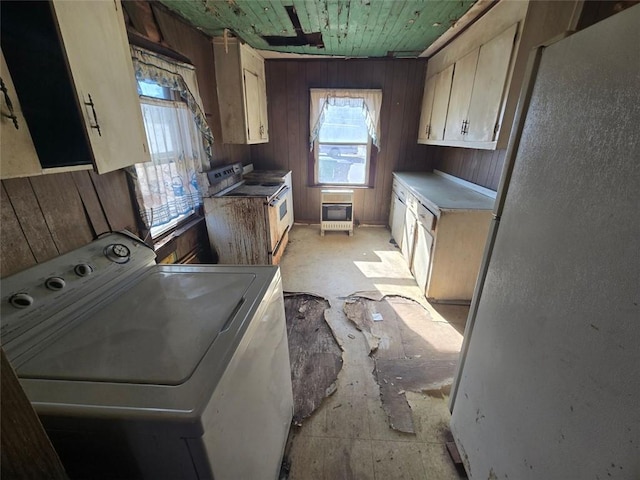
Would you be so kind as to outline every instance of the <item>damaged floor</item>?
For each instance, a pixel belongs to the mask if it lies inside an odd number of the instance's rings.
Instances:
[[[390,243],[388,230],[381,228],[358,228],[353,237],[341,232],[329,232],[321,238],[318,227],[296,225],[290,235],[290,242],[281,264],[285,292],[307,292],[323,297],[331,304],[324,314],[342,351],[343,366],[337,378],[335,393],[323,400],[318,409],[298,427],[293,427],[287,454],[290,467],[289,478],[293,480],[338,479],[426,479],[461,479],[447,452],[449,414],[447,405],[448,397],[439,390],[442,382],[450,373],[452,351],[462,339],[455,331],[461,332],[469,308],[457,306],[430,306],[421,294],[398,249]],[[397,364],[384,366],[386,370],[376,372],[376,354],[370,357],[373,335],[380,339],[377,344],[386,342],[384,328],[391,328],[389,309],[415,308],[415,303],[407,299],[417,300],[436,332],[446,332],[445,341],[437,335],[429,341],[434,349],[444,353],[442,361],[445,368],[434,379],[418,379],[418,389],[406,374],[396,374]],[[414,390],[430,390],[430,394],[412,392],[401,383],[391,382],[408,407],[413,433],[405,433],[391,428],[376,376],[382,383],[384,375],[393,376],[393,380],[406,380]],[[369,313],[378,313],[389,322],[381,331],[378,325],[370,326],[368,338],[345,313],[361,300],[349,296],[355,294],[383,300],[367,306],[367,299],[363,304]],[[377,359],[379,368],[384,359],[422,361],[410,336],[405,335],[409,342],[401,347],[409,349],[399,354]]]

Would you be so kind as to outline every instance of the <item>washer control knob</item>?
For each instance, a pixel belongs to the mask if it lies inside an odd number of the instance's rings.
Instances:
[[[64,279],[60,277],[50,277],[45,280],[45,287],[50,290],[57,291],[62,290],[66,285],[66,283]]]
[[[128,262],[130,258],[130,249],[126,245],[122,244],[111,244],[106,247],[104,253],[107,258],[112,262],[122,264]]]
[[[9,302],[14,308],[22,309],[30,307],[34,302],[34,298],[30,295],[26,293],[17,293],[9,298]]]
[[[80,263],[74,267],[74,273],[80,277],[85,277],[93,273],[93,269],[89,264],[85,263]]]

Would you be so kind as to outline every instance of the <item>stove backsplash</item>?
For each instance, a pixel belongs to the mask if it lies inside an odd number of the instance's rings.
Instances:
[[[229,165],[210,170],[206,172],[206,180],[208,184],[203,190],[205,197],[211,197],[220,192],[241,181],[243,173],[243,168],[242,163],[239,162]]]

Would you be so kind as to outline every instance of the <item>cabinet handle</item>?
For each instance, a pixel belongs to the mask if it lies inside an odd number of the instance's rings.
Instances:
[[[261,125],[259,130],[261,138],[264,137],[264,127],[265,126]]]
[[[90,128],[96,129],[98,133],[99,136],[101,136],[101,131],[100,126],[97,120],[96,110],[95,109],[95,105],[90,94],[88,94],[89,102],[85,102],[85,105],[91,107],[93,118],[95,124],[90,124]]]
[[[465,132],[465,125],[466,121],[463,121],[461,127],[461,128],[460,132],[463,136]]]
[[[5,102],[9,110],[9,114],[2,113],[2,115],[12,120],[14,125],[15,129],[19,129],[18,121],[17,117],[14,112],[12,103],[8,93],[8,91],[2,78],[0,78],[0,88],[4,96]]]

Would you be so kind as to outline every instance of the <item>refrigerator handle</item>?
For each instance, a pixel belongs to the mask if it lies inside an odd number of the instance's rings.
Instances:
[[[482,263],[477,279],[464,332],[463,342],[457,367],[450,393],[449,410],[453,412],[466,358],[467,353],[474,326],[479,303],[482,293],[503,209],[520,141],[542,54],[544,47],[537,47],[529,56],[522,89],[519,98],[512,128],[505,157],[505,162],[502,172],[492,219],[484,251]]]

